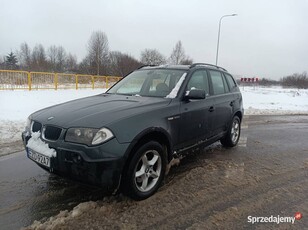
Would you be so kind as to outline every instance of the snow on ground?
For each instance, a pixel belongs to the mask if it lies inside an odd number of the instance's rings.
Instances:
[[[22,90],[8,91],[0,91],[0,147],[3,145],[21,140],[21,133],[24,129],[27,117],[32,113],[38,110],[49,106],[84,97],[103,93],[105,89],[83,89],[79,90],[49,90],[27,91]],[[285,89],[278,87],[271,88],[240,86],[242,92],[245,112],[246,115],[275,114],[308,114],[308,90],[289,89]]]
[[[295,89],[289,88],[285,89],[280,87],[275,87],[271,88],[267,87],[246,87],[241,86],[240,88],[243,96],[243,102],[245,111],[245,115],[270,115],[274,114],[278,115],[293,114],[308,114],[308,90],[300,89]]]

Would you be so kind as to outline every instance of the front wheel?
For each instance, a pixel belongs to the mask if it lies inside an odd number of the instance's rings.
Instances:
[[[124,191],[127,195],[136,200],[142,200],[148,198],[156,192],[164,178],[166,166],[166,158],[164,150],[161,144],[155,141],[151,141],[146,143],[140,147],[132,158],[129,164],[128,170],[123,182],[125,186]]]
[[[241,121],[239,117],[238,116],[234,116],[230,127],[229,128],[227,133],[225,137],[220,140],[221,144],[226,147],[232,147],[236,146],[239,140],[241,131]]]

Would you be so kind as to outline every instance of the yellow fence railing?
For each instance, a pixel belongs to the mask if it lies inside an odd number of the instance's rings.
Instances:
[[[100,76],[92,75],[76,74],[60,73],[38,72],[19,71],[11,70],[0,70],[0,90],[16,90],[20,89],[25,90],[53,89],[70,89],[93,88],[91,89],[100,88],[108,88],[121,79],[121,77],[113,76]]]

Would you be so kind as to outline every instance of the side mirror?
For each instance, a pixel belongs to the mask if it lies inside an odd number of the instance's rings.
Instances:
[[[185,99],[188,100],[192,99],[196,100],[205,99],[206,97],[206,95],[205,90],[195,89],[190,90],[185,96]]]

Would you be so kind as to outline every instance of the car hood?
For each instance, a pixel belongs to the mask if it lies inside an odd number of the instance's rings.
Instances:
[[[49,107],[36,112],[31,115],[31,119],[38,121],[44,124],[48,124],[58,126],[65,128],[74,127],[81,127],[100,128],[121,119],[153,110],[162,107],[166,106],[170,103],[171,99],[150,97],[145,97],[129,96],[109,94],[101,94],[99,95],[93,96],[75,100]]]

